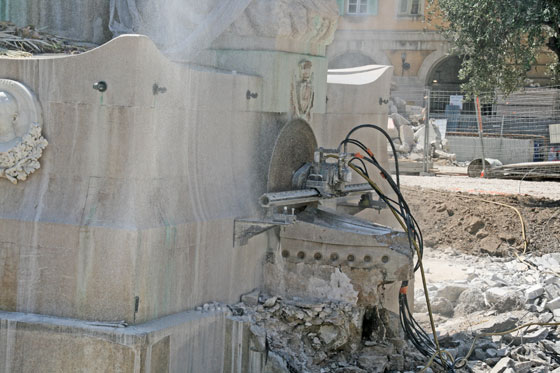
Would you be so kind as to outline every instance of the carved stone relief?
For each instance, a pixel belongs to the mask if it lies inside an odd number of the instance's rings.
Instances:
[[[29,174],[40,168],[39,159],[48,143],[42,134],[41,109],[32,92],[22,84],[16,81],[5,79],[0,79],[0,177],[6,178],[13,183],[26,180]]]
[[[312,66],[312,62],[308,60],[302,60],[299,64],[299,70],[292,82],[291,93],[291,104],[293,112],[295,118],[300,118],[309,122],[311,118],[311,109],[313,108],[314,100],[314,94]]]

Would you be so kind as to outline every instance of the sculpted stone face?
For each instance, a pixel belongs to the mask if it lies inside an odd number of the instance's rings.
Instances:
[[[16,101],[14,97],[9,93],[4,91],[0,91],[0,143],[8,142],[12,140],[16,137],[15,126],[17,121],[18,113],[18,106]]]

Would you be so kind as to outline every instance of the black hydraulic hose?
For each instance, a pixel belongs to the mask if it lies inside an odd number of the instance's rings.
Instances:
[[[387,139],[392,149],[393,154],[395,163],[395,168],[397,179],[397,184],[400,188],[400,181],[399,172],[398,159],[396,149],[393,142],[391,138],[385,130],[377,125],[371,124],[364,124],[354,127],[347,135],[345,140],[349,139],[351,134],[361,128],[371,128],[377,130],[383,134]],[[344,142],[344,151],[346,154],[347,147],[344,141],[339,145],[338,149],[339,151],[341,144],[342,146]]]
[[[377,161],[374,157],[364,156],[364,159],[378,168],[393,190],[397,195],[399,202],[394,202],[399,206],[400,212],[399,214],[405,222],[407,227],[407,235],[409,236],[409,240],[417,240],[419,244],[421,255],[423,255],[423,238],[421,234],[417,234],[420,230],[417,222],[410,212],[410,209],[400,190],[399,186],[395,183],[390,175],[386,171]],[[359,141],[354,139],[345,139],[345,143],[350,143],[357,146],[369,154],[367,147]],[[414,270],[416,271],[419,267],[419,262],[416,263]]]
[[[373,125],[361,125],[352,129],[340,145],[338,151],[343,144],[345,154],[347,150],[347,144],[355,145],[364,151],[367,155],[359,158],[365,160],[362,165],[367,172],[366,162],[372,164],[379,170],[397,196],[396,200],[389,197],[382,193],[379,188],[374,188],[377,192],[381,200],[388,204],[396,215],[403,219],[403,223],[406,228],[409,244],[412,246],[417,244],[419,257],[415,267],[415,271],[419,268],[423,254],[423,237],[418,223],[412,214],[409,207],[400,190],[400,184],[398,170],[398,161],[394,145],[386,132],[377,126]],[[407,338],[418,351],[432,362],[449,372],[455,372],[455,363],[453,359],[449,360],[441,353],[437,344],[436,335],[433,340],[414,318],[407,301],[406,290],[399,294],[399,321]],[[350,138],[350,135],[358,129],[365,127],[375,128],[384,134],[390,142],[396,162],[397,182],[394,181],[391,176],[379,163],[375,158],[370,150],[360,141]],[[406,288],[409,282],[405,280],[400,288]],[[369,177],[363,171],[362,173],[371,184]]]
[[[351,163],[356,160],[360,162],[362,166],[363,167],[359,167],[365,175],[369,177],[369,176],[365,162],[364,163],[363,159],[356,157],[352,157],[354,158],[350,159],[349,163]]]

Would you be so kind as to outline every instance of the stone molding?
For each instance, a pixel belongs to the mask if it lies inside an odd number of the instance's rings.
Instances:
[[[29,175],[40,168],[39,159],[48,142],[42,135],[41,109],[33,93],[26,87],[17,81],[6,79],[0,79],[0,177],[7,179],[14,184],[26,180]]]

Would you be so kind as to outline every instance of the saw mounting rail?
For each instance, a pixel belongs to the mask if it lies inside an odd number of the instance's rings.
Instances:
[[[386,207],[385,203],[380,200],[374,200],[371,186],[367,183],[361,184],[351,184],[352,176],[352,170],[348,165],[351,160],[356,158],[356,154],[342,152],[337,149],[330,149],[318,148],[314,153],[313,161],[305,164],[294,172],[292,178],[292,183],[293,190],[279,192],[265,193],[259,199],[260,205],[266,209],[265,217],[260,219],[234,219],[234,247],[246,245],[250,238],[276,226],[295,224],[297,220],[297,212],[302,211],[307,205],[315,205],[324,200],[335,199],[335,203],[342,212],[353,215],[366,208],[372,208],[380,210]],[[353,203],[346,201],[347,197],[357,193],[362,193],[359,203]],[[281,213],[276,209],[281,208]]]

